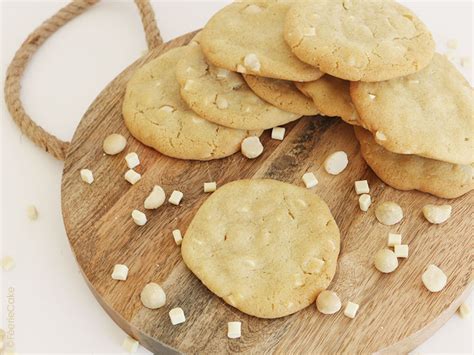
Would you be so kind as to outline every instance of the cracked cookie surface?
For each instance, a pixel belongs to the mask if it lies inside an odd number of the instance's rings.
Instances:
[[[351,97],[360,117],[361,125],[373,133],[378,143],[391,152],[402,154],[411,154],[455,164],[471,164],[474,160],[474,100],[473,91],[468,82],[447,58],[439,54],[435,54],[432,63],[420,72],[400,78],[374,83],[352,82],[350,89]]]
[[[128,83],[122,108],[125,124],[133,136],[141,142],[168,156],[181,159],[204,160],[216,159],[228,156],[240,150],[240,145],[243,139],[254,133],[243,130],[230,129],[207,121],[196,114],[182,101],[179,92],[179,85],[175,77],[175,68],[178,60],[189,54],[190,47],[181,47],[172,49],[138,69]]]
[[[302,115],[281,110],[258,97],[248,86],[240,74],[224,69],[215,67],[207,62],[199,45],[195,44],[189,50],[187,54],[178,63],[176,69],[176,78],[180,85],[181,96],[188,106],[203,118],[223,126],[240,129],[255,130],[272,128],[297,119]]]
[[[244,79],[254,93],[271,104],[285,111],[307,116],[319,115],[320,111],[315,106],[312,99],[308,97],[298,90],[294,82],[278,79],[267,78],[250,75],[244,75]]]
[[[285,39],[295,55],[303,61],[312,65],[324,72],[342,79],[354,81],[381,81],[413,73],[429,65],[434,52],[434,42],[428,29],[410,10],[392,0],[314,0],[296,2],[287,13],[284,32]]]
[[[428,193],[443,198],[456,198],[472,190],[474,187],[473,165],[457,165],[421,157],[414,155],[403,155],[390,152],[377,144],[372,134],[366,130],[360,127],[354,127],[355,133],[360,145],[361,154],[367,163],[379,178],[389,185],[400,190],[417,190]]]
[[[221,10],[213,16],[203,29],[201,39],[203,51],[209,61],[216,66],[233,71],[237,71],[271,78],[295,81],[308,81],[315,80],[323,75],[319,70],[299,60],[292,52],[284,40],[283,34],[284,18],[292,2],[279,2],[275,0],[258,0],[232,3]]]
[[[205,201],[196,214],[184,237],[181,250],[184,261],[188,267],[210,290],[229,304],[245,313],[262,318],[273,318],[282,317],[296,312],[313,303],[320,292],[328,287],[335,273],[340,245],[340,236],[338,228],[327,206],[318,196],[304,188],[270,179],[237,180],[222,186]]]
[[[344,121],[352,125],[359,125],[359,116],[351,98],[349,88],[350,82],[328,75],[324,75],[323,77],[313,82],[301,83],[296,83],[297,88],[307,95],[312,98],[315,106],[323,115],[332,117],[335,116],[341,117]]]

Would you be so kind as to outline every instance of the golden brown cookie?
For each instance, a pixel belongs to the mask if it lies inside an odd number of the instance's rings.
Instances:
[[[359,127],[354,127],[355,133],[360,145],[361,153],[364,159],[379,178],[389,185],[400,190],[417,190],[428,193],[443,198],[456,198],[472,190],[474,187],[473,165],[457,165],[421,157],[414,155],[403,155],[390,152],[385,149],[376,143],[371,133],[364,129]]]

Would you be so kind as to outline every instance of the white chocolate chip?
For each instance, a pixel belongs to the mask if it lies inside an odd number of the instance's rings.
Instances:
[[[144,208],[147,209],[156,209],[161,206],[165,202],[166,196],[165,192],[161,186],[157,185],[155,185],[152,190],[151,192],[145,200],[144,203]]]
[[[283,127],[274,127],[272,130],[271,134],[271,138],[273,139],[282,141],[284,138],[286,129]]]
[[[422,275],[422,281],[426,288],[431,292],[438,292],[442,290],[446,286],[447,282],[447,277],[443,271],[435,265],[432,264],[427,267],[426,271]]]
[[[339,311],[341,307],[341,302],[337,294],[333,291],[323,290],[318,296],[316,300],[316,306],[319,312],[326,314],[333,314]]]
[[[383,202],[378,205],[375,211],[375,215],[378,221],[383,224],[389,226],[399,223],[403,218],[403,212],[400,206],[393,202]]]
[[[179,205],[183,197],[183,193],[179,191],[175,190],[174,190],[171,195],[168,201],[172,204],[175,205]]]
[[[125,158],[128,168],[132,169],[141,164],[138,156],[136,152],[131,152],[125,156]]]
[[[181,307],[178,307],[174,308],[169,311],[169,315],[172,325],[176,325],[179,324],[184,323],[186,319],[184,313],[184,312]]]
[[[125,281],[127,279],[129,270],[127,266],[122,264],[116,264],[114,267],[112,275],[112,279],[117,280]]]
[[[314,174],[312,172],[308,172],[303,175],[302,179],[307,189],[314,187],[318,184],[318,181]]]
[[[138,226],[142,226],[146,224],[147,223],[147,219],[145,214],[142,212],[138,210],[133,210],[131,215],[133,220]]]
[[[190,91],[194,89],[193,88],[195,87],[195,81],[190,79],[187,79],[185,83],[183,88],[185,92],[186,91]]]
[[[393,247],[397,245],[401,245],[401,234],[388,233],[388,240],[387,244],[389,247]]]
[[[83,181],[91,185],[94,180],[93,174],[91,170],[87,169],[81,169],[80,174],[82,181]]]
[[[316,34],[316,29],[313,27],[308,27],[303,30],[303,36],[315,36]]]
[[[122,348],[127,352],[129,353],[133,353],[137,352],[139,346],[139,342],[129,336],[127,336],[124,340],[122,344]]]
[[[233,322],[228,322],[228,326],[227,337],[231,339],[241,338],[241,322],[239,321],[231,321]]]
[[[386,135],[382,132],[380,131],[376,131],[375,136],[376,140],[381,141],[386,141],[387,139]]]
[[[318,258],[310,258],[304,262],[301,268],[305,273],[314,274],[320,273],[325,263],[324,260],[322,260]]]
[[[124,174],[124,176],[125,180],[129,182],[129,183],[133,185],[138,182],[141,178],[141,174],[138,173],[131,169]]]
[[[293,283],[294,288],[300,287],[304,285],[305,283],[305,279],[303,274],[301,273],[296,273],[292,275]]]
[[[244,156],[250,159],[252,159],[256,158],[262,154],[264,148],[260,141],[259,137],[253,136],[252,137],[248,137],[243,140],[241,144],[241,151]]]
[[[222,109],[227,109],[229,106],[229,102],[228,104],[228,100],[221,96],[217,96],[216,100],[216,104],[217,108]]]
[[[369,93],[368,95],[370,99],[371,100],[375,100],[376,96],[377,95],[371,94]]]
[[[226,69],[221,68],[217,68],[216,71],[216,78],[219,80],[224,80],[228,78],[230,74],[230,72]]]
[[[247,54],[244,59],[244,66],[245,68],[254,72],[258,72],[260,71],[261,65],[258,58],[255,53],[249,53],[251,54]]]
[[[408,81],[410,82],[408,83],[413,84],[419,84],[419,80],[412,80],[414,79]]]
[[[161,286],[155,283],[148,283],[143,289],[140,296],[141,301],[144,306],[150,309],[157,309],[165,305],[166,301],[166,295],[164,291]]]
[[[178,246],[181,245],[183,239],[182,236],[181,231],[178,229],[176,229],[172,231],[172,234],[175,241]]]
[[[115,155],[123,151],[127,143],[125,137],[119,134],[114,133],[106,137],[103,142],[103,149],[106,154],[111,155]]]
[[[38,216],[38,212],[36,207],[33,205],[29,205],[27,208],[27,215],[30,220],[37,220]]]
[[[359,305],[355,303],[349,301],[346,306],[344,310],[344,315],[352,319],[355,318],[356,315],[359,308]]]
[[[409,253],[409,249],[408,245],[404,244],[399,244],[401,245],[394,245],[394,252],[397,258],[408,258]]]
[[[458,46],[458,41],[455,39],[449,39],[446,43],[447,47],[451,49],[456,49]]]
[[[205,183],[204,184],[204,192],[207,193],[216,191],[217,186],[216,182],[207,182]]]
[[[339,174],[347,167],[348,163],[348,159],[347,154],[343,151],[338,151],[329,155],[326,159],[324,163],[324,167],[327,173],[331,174],[332,175],[337,175]]]
[[[255,14],[261,12],[262,10],[260,6],[254,4],[250,4],[250,5],[246,7],[243,11],[244,12],[248,14]]]
[[[359,206],[362,211],[366,212],[369,208],[371,204],[371,196],[367,194],[361,194],[359,198]]]
[[[239,64],[238,64],[236,68],[236,71],[239,73],[246,73],[246,69],[243,65]]]
[[[360,181],[356,181],[355,184],[355,190],[357,195],[364,194],[368,194],[370,191],[369,186],[367,180],[364,180]]]
[[[464,302],[465,303],[462,303],[458,309],[458,312],[461,318],[464,319],[468,318],[470,314],[470,308],[468,304]]]
[[[159,111],[170,113],[176,110],[171,106],[167,105],[165,105],[161,107],[160,106]]]
[[[0,262],[1,265],[3,270],[8,271],[12,270],[15,266],[16,264],[14,259],[10,256],[6,256],[2,258]]]
[[[450,218],[452,210],[452,206],[450,205],[436,205],[428,204],[423,207],[422,211],[424,216],[430,223],[435,224],[440,224],[444,222]]]
[[[390,273],[394,271],[398,266],[398,260],[394,252],[390,250],[385,248],[380,250],[375,254],[374,261],[374,265],[376,269],[383,273]]]

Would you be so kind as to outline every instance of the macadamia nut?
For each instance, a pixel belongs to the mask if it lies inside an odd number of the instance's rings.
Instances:
[[[253,72],[257,72],[258,73],[260,71],[261,65],[258,58],[255,53],[249,53],[251,54],[247,54],[244,59],[244,67],[249,70]]]
[[[138,210],[133,210],[131,215],[133,220],[138,226],[142,226],[146,224],[147,223],[147,219],[145,214],[142,212]]]
[[[166,295],[164,291],[161,286],[155,283],[148,283],[143,289],[140,295],[141,303],[146,307],[150,309],[156,309],[161,307],[165,305],[166,301]]]
[[[435,224],[439,224],[443,223],[450,218],[452,210],[452,206],[450,205],[441,205],[437,206],[437,205],[428,204],[423,207],[422,211],[424,216],[430,223]]]
[[[422,281],[426,288],[431,292],[438,292],[442,290],[446,286],[447,282],[447,277],[442,270],[435,265],[432,264],[427,267],[426,271],[422,275]]]
[[[30,220],[37,220],[38,216],[38,212],[36,207],[33,205],[29,205],[27,208],[27,215]]]
[[[401,207],[397,204],[393,202],[383,202],[378,205],[375,211],[375,215],[378,221],[383,224],[389,226],[399,223],[403,217],[403,212]]]
[[[92,184],[92,183],[94,180],[93,174],[91,170],[87,169],[81,169],[80,172],[81,179],[88,184]]]
[[[110,155],[114,155],[118,154],[123,151],[126,146],[127,142],[124,136],[117,134],[114,133],[106,137],[103,142],[103,149],[106,154]]]
[[[166,197],[166,196],[165,192],[161,186],[155,185],[152,190],[151,192],[145,200],[144,203],[144,208],[147,209],[156,209],[161,206],[162,206],[165,201]]]
[[[398,260],[394,252],[388,249],[381,249],[375,254],[374,261],[374,265],[376,269],[383,273],[390,273],[394,271],[398,266]]]
[[[262,154],[264,148],[261,142],[260,141],[259,137],[253,136],[252,137],[248,137],[243,140],[241,146],[241,151],[244,156],[250,159],[252,159],[256,158]]]
[[[339,311],[341,307],[341,302],[337,294],[333,291],[323,290],[318,296],[316,300],[316,306],[319,312],[326,314],[333,314]]]
[[[458,312],[461,318],[465,319],[469,317],[470,313],[470,308],[468,304],[464,302],[465,303],[462,303],[458,309]]]
[[[326,159],[324,163],[324,167],[327,173],[331,174],[332,175],[337,175],[341,173],[347,167],[348,163],[348,158],[347,154],[343,151],[338,151],[329,155]]]
[[[363,194],[359,196],[359,206],[362,211],[366,212],[369,208],[372,202],[371,200],[371,196],[368,194]]]

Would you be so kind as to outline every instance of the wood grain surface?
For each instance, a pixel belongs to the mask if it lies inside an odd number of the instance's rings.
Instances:
[[[384,185],[362,161],[352,127],[335,118],[307,117],[286,126],[288,131],[283,142],[270,139],[268,131],[263,134],[264,154],[256,160],[248,160],[238,153],[221,160],[206,162],[185,161],[166,157],[136,141],[125,128],[121,114],[121,105],[126,84],[134,69],[170,48],[187,43],[194,34],[188,34],[164,45],[137,61],[113,81],[99,96],[86,113],[75,133],[65,164],[62,185],[62,209],[67,233],[78,263],[92,292],[111,317],[126,331],[155,353],[181,352],[206,354],[232,352],[297,354],[302,353],[333,353],[406,352],[422,342],[450,317],[467,294],[472,280],[474,204],[472,193],[451,201],[454,215],[443,225],[431,225],[422,217],[421,208],[428,203],[440,204],[446,201],[418,192],[401,192]],[[348,300],[360,304],[358,316],[352,320],[344,316],[342,310],[335,315],[324,316],[311,306],[291,316],[274,320],[260,319],[243,314],[212,294],[185,266],[171,234],[172,229],[179,228],[184,233],[197,209],[209,195],[203,193],[203,182],[217,181],[218,186],[242,178],[271,178],[303,186],[301,176],[308,171],[314,172],[320,183],[311,191],[319,194],[328,204],[341,230],[341,251],[336,274],[330,288],[338,293],[345,307]],[[402,233],[404,242],[410,245],[410,258],[402,260],[396,272],[386,275],[376,271],[371,261],[375,252],[385,247],[388,231]],[[143,209],[143,201],[155,184],[162,185],[168,196],[175,188],[185,193],[181,206],[166,204],[154,211],[145,211],[149,222],[143,227],[136,226],[130,216],[132,209]],[[388,200],[399,202],[406,216],[399,225],[388,227],[377,222],[374,215],[374,205]],[[152,281],[161,284],[167,295],[167,306],[157,310],[148,310],[141,305],[139,295],[144,285]],[[438,294],[430,294],[421,283],[421,276],[427,264],[437,264],[448,275],[448,286]],[[326,156],[336,150],[344,150],[349,155],[349,166],[341,175],[329,176],[321,166]],[[360,211],[353,185],[359,179],[368,179],[374,204],[367,214]],[[109,133],[120,133],[128,139],[126,150],[116,156],[105,156],[102,150],[102,141]],[[142,164],[136,170],[143,174],[142,180],[132,186],[122,177],[127,169],[123,156],[132,151],[138,152]],[[126,282],[115,281],[111,277],[113,266],[118,263],[126,264],[131,269]],[[242,338],[233,340],[226,337],[227,321],[242,320]],[[172,326],[167,312],[176,306],[183,308],[187,319],[184,324]],[[83,168],[91,168],[96,178],[91,186],[82,182],[79,172]]]

